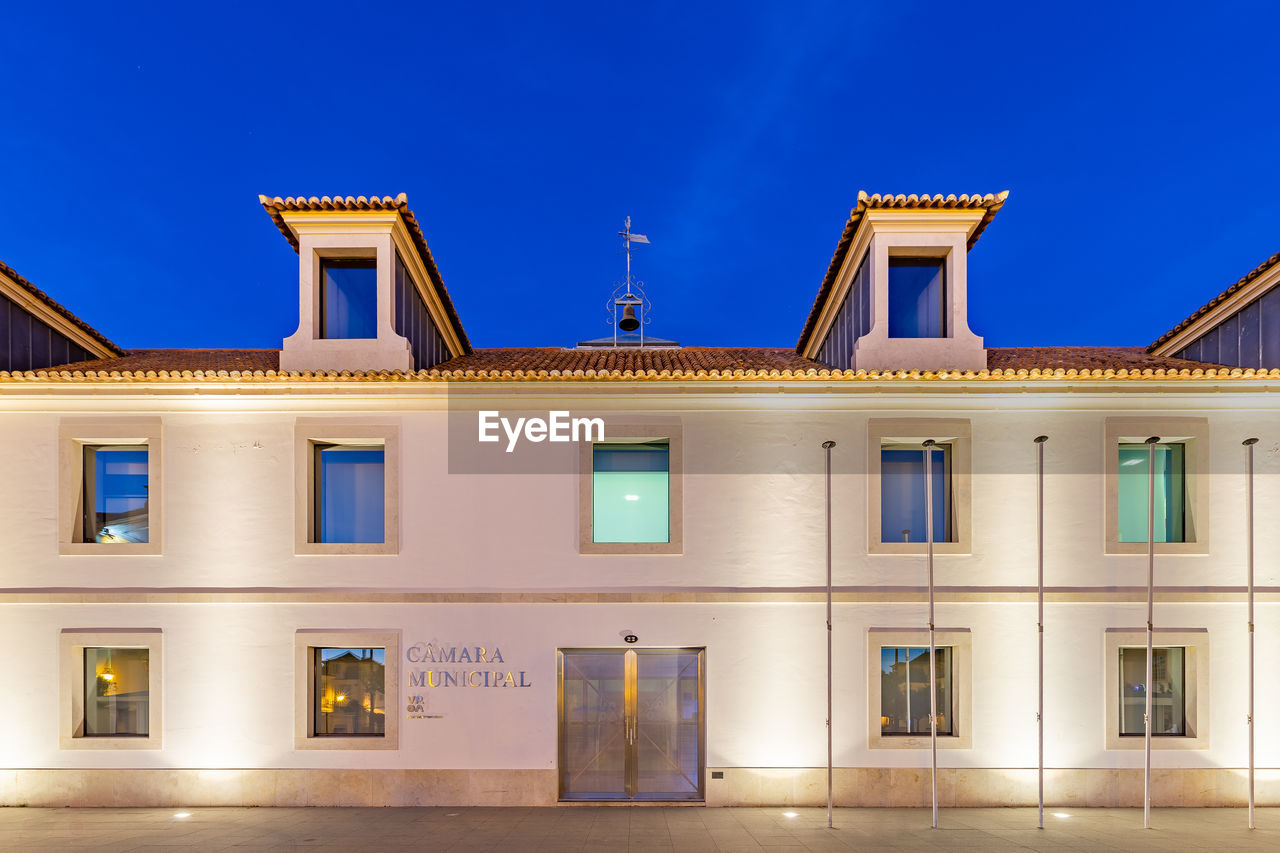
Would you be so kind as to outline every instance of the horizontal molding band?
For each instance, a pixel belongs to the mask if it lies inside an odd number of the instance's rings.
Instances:
[[[600,604],[759,603],[763,602],[798,603],[825,602],[826,594],[822,587],[655,590],[638,589],[603,592],[571,591],[450,592],[390,590],[294,588],[124,588],[108,589],[53,587],[45,588],[0,588],[0,604],[118,604],[137,603],[234,604],[238,603],[453,604]],[[981,603],[1034,602],[1038,597],[1034,586],[936,586],[936,601]],[[1113,602],[1146,602],[1146,587],[1137,586],[1110,587],[1045,587],[1045,601],[1058,603]],[[834,602],[860,604],[926,602],[929,596],[925,586],[833,587]],[[1248,591],[1243,586],[1155,587],[1155,599],[1163,603],[1245,603]],[[1280,586],[1255,587],[1255,599],[1260,602],[1280,601]]]

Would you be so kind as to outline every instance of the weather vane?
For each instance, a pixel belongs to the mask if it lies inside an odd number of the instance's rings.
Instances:
[[[631,219],[628,215],[625,220],[623,231],[617,232],[623,239],[626,258],[626,279],[616,286],[607,303],[608,321],[614,328],[614,345],[617,346],[618,331],[629,332],[639,330],[641,347],[644,342],[644,326],[651,322],[648,316],[651,305],[643,288],[643,282],[634,280],[631,272],[632,256],[632,244],[649,244],[650,240],[644,235],[631,231]],[[617,317],[621,308],[621,318]]]

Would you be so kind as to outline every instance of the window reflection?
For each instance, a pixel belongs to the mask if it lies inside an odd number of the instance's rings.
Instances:
[[[1185,649],[1181,647],[1153,649],[1152,736],[1185,736]],[[1146,699],[1146,648],[1120,648],[1120,735],[1125,736],[1145,736],[1144,722]]]
[[[913,735],[930,733],[929,662],[929,648],[883,647],[882,652],[881,677],[881,730],[883,735]],[[937,730],[939,735],[952,735],[954,727],[952,708],[951,667],[951,647],[934,647],[937,655],[935,669],[936,682]]]
[[[313,735],[318,736],[383,736],[385,732],[385,648],[315,648],[314,653],[315,724]]]
[[[315,448],[316,506],[315,511],[316,527],[314,541],[325,543],[380,543],[385,541],[385,449],[379,446],[338,445],[316,444]]]
[[[149,534],[148,509],[148,481],[149,451],[145,445],[86,446],[84,450],[84,498],[83,541],[103,543],[147,543]]]
[[[148,736],[149,732],[149,649],[88,647],[84,651],[84,737]]]
[[[906,445],[884,445],[881,452],[881,542],[927,542],[925,506],[924,449],[918,446]],[[946,444],[936,444],[931,451],[933,518],[933,541],[938,542],[955,542],[952,527],[951,473],[952,447]]]
[[[1185,445],[1180,443],[1155,444],[1154,542],[1185,542]],[[1119,542],[1148,542],[1149,482],[1149,446],[1145,444],[1123,444],[1119,445],[1118,508]]]

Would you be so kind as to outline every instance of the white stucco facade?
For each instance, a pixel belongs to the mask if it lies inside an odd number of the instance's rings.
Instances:
[[[913,802],[920,779],[857,774],[928,767],[927,736],[911,747],[871,748],[868,649],[878,629],[918,630],[926,626],[924,554],[868,554],[868,422],[875,418],[954,418],[972,423],[971,553],[937,555],[937,626],[970,633],[972,678],[955,686],[971,709],[959,720],[972,745],[940,751],[940,767],[955,771],[959,802],[1034,798],[1035,736],[1035,435],[1046,435],[1046,764],[1061,774],[1062,798],[1110,783],[1123,801],[1124,781],[1096,783],[1092,775],[1141,768],[1141,749],[1107,749],[1105,633],[1144,625],[1146,555],[1105,554],[1105,434],[1107,418],[1205,418],[1211,465],[1198,487],[1207,489],[1207,554],[1158,554],[1156,627],[1204,632],[1208,673],[1197,749],[1156,748],[1153,766],[1224,787],[1247,762],[1243,438],[1262,433],[1257,462],[1258,673],[1280,666],[1280,608],[1276,601],[1280,531],[1267,522],[1280,500],[1272,382],[1213,387],[1184,382],[946,384],[934,380],[881,386],[807,382],[696,384],[640,392],[625,385],[541,387],[536,403],[522,385],[496,386],[474,405],[618,413],[681,424],[684,438],[684,546],[681,555],[579,554],[576,455],[564,447],[564,474],[450,474],[445,382],[389,386],[313,382],[271,387],[163,382],[97,387],[35,382],[3,387],[1,427],[7,486],[0,494],[0,538],[7,543],[0,640],[10,650],[11,702],[5,703],[0,794],[6,803],[145,799],[155,793],[147,781],[111,793],[64,784],[89,770],[220,771],[223,787],[183,782],[188,796],[214,801],[392,801],[396,797],[366,779],[346,793],[303,773],[305,797],[268,772],[371,771],[367,779],[417,779],[420,771],[493,771],[493,790],[412,782],[420,801],[554,802],[557,794],[557,648],[620,647],[629,632],[644,646],[706,648],[706,767],[725,774],[705,783],[709,803],[817,801],[825,758],[824,505],[820,443],[833,438],[834,740],[845,802]],[[318,629],[398,631],[401,651],[416,643],[496,648],[527,688],[411,688],[413,664],[403,659],[387,700],[424,693],[429,719],[400,719],[397,749],[295,750],[295,633]],[[151,555],[58,553],[60,424],[157,416],[163,424],[163,553]],[[298,555],[294,540],[296,423],[324,418],[398,426],[401,441],[396,554]],[[157,629],[163,634],[163,745],[157,749],[71,751],[60,746],[58,634],[86,628]],[[1264,797],[1275,797],[1280,736],[1261,726],[1256,747]],[[1258,709],[1280,702],[1280,689],[1258,680]]]

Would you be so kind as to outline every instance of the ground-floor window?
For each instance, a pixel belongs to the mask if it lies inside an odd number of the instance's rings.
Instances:
[[[881,731],[883,735],[929,735],[931,730],[929,721],[930,707],[929,685],[930,677],[929,648],[893,646],[881,648]],[[951,736],[954,718],[951,706],[952,693],[951,654],[950,647],[935,647],[934,683],[936,696],[937,734]]]
[[[340,735],[381,737],[385,735],[386,704],[385,683],[385,648],[331,648],[321,647],[312,649],[315,669],[313,682],[314,718],[314,736],[321,737]]]
[[[128,628],[124,629],[65,629],[61,632],[59,653],[61,678],[60,707],[60,743],[63,749],[101,749],[160,748],[162,744],[162,632],[158,629]]]
[[[149,732],[149,649],[142,648],[86,647],[83,651],[84,659],[84,720],[83,737],[146,737]]]
[[[401,644],[399,631],[370,631],[342,629],[301,629],[295,632],[295,749],[398,749],[399,661]]]
[[[1153,726],[1151,736],[1186,736],[1185,648],[1180,647],[1153,648],[1151,694]],[[1146,647],[1126,647],[1119,649],[1120,695],[1120,736],[1145,736],[1144,720],[1148,688],[1146,684]]]

